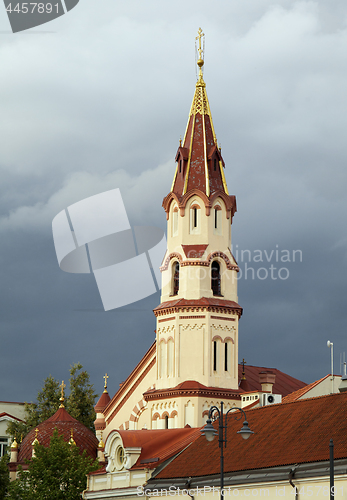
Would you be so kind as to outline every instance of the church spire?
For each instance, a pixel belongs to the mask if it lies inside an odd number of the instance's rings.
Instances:
[[[204,34],[200,27],[196,39],[198,43],[197,51],[198,55],[197,64],[199,68],[199,72],[184,138],[178,149],[176,156],[177,167],[171,190],[179,199],[191,190],[196,189],[203,192],[208,197],[219,191],[229,196],[224,174],[224,163],[220,149],[218,146],[208,99],[206,89],[206,85],[203,78],[204,52],[203,46]]]

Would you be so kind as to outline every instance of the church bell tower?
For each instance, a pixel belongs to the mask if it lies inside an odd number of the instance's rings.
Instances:
[[[199,28],[197,44],[199,74],[183,140],[179,145],[176,155],[176,169],[171,189],[162,202],[167,218],[167,249],[162,265],[162,288],[161,303],[154,311],[157,319],[156,340],[157,377],[155,390],[147,394],[148,400],[153,402],[175,400],[178,420],[174,426],[193,425],[203,425],[204,407],[222,398],[232,400],[238,392],[238,323],[243,309],[238,305],[237,288],[237,273],[239,269],[231,251],[231,226],[236,207],[236,197],[229,195],[224,173],[225,165],[217,141],[203,75],[204,57],[202,45],[204,35]]]

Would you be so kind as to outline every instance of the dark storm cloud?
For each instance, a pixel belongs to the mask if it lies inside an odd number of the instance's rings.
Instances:
[[[58,267],[51,234],[52,217],[72,203],[109,189],[120,187],[131,224],[165,226],[166,220],[160,202],[170,189],[179,138],[184,132],[195,84],[193,39],[200,24],[206,34],[206,61],[205,78],[216,132],[222,148],[229,191],[237,196],[238,209],[232,226],[234,249],[267,252],[277,249],[302,250],[302,261],[283,264],[290,272],[288,279],[239,279],[239,301],[245,310],[240,325],[240,353],[249,363],[276,367],[309,382],[329,372],[328,338],[334,342],[338,372],[339,353],[347,349],[345,340],[347,276],[346,195],[346,96],[347,7],[344,2],[244,0],[219,2],[218,9],[211,10],[209,1],[167,4],[157,1],[123,3],[105,0],[101,8],[93,1],[83,0],[72,12],[49,25],[53,32],[38,36],[0,35],[0,143],[0,191],[1,355],[0,400],[32,400],[47,374],[66,379],[69,365],[80,360],[90,373],[98,391],[102,389],[102,375],[108,371],[110,392],[127,376],[154,339],[155,319],[151,310],[159,303],[158,295],[119,310],[104,313],[93,276],[65,274]],[[8,30],[6,14],[0,12],[0,32]],[[277,266],[276,262],[250,263],[256,271],[262,267]]]

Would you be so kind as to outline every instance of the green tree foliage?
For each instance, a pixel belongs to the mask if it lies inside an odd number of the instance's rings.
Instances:
[[[6,453],[0,460],[0,499],[4,499],[10,482],[9,475],[8,464],[7,466],[9,459],[9,455]]]
[[[36,403],[25,403],[25,424],[18,422],[9,422],[7,429],[7,433],[13,440],[14,436],[18,439],[25,436],[31,429],[49,418],[58,410],[60,403],[61,390],[58,381],[49,375],[44,382],[44,385],[38,394]],[[85,425],[94,432],[94,421],[96,417],[94,410],[96,395],[88,373],[79,362],[70,367],[70,377],[69,384],[70,392],[65,402],[65,406],[70,415]]]
[[[73,364],[70,370],[70,378],[69,382],[70,388],[70,392],[66,406],[68,413],[74,418],[82,423],[88,428],[94,431],[94,422],[96,417],[94,409],[95,402],[97,395],[94,391],[93,385],[91,384],[88,372],[82,369],[81,363]]]
[[[82,491],[86,488],[86,475],[90,472],[98,468],[99,464],[97,460],[93,461],[85,452],[81,455],[77,446],[64,441],[63,437],[58,435],[57,428],[54,432],[50,442],[50,446],[46,448],[42,445],[38,444],[35,445],[35,455],[29,463],[27,471],[20,471],[18,479],[12,482],[8,489],[8,496],[9,500],[80,500]]]

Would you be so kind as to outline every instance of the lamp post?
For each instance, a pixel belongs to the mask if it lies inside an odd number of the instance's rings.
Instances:
[[[248,439],[254,432],[249,428],[245,413],[243,409],[234,407],[228,410],[224,417],[223,410],[224,403],[221,401],[221,407],[212,406],[209,410],[208,418],[205,426],[201,431],[202,435],[205,435],[207,441],[212,441],[217,433],[220,450],[220,471],[221,469],[220,478],[220,496],[221,500],[225,499],[224,498],[224,465],[223,442],[225,448],[227,441],[227,415],[235,410],[239,410],[242,414],[238,417],[234,415],[235,420],[240,420],[244,415],[244,420],[242,428],[237,433],[241,435],[244,439]],[[212,417],[215,411],[218,415],[219,423],[218,433],[214,428],[212,424]]]

